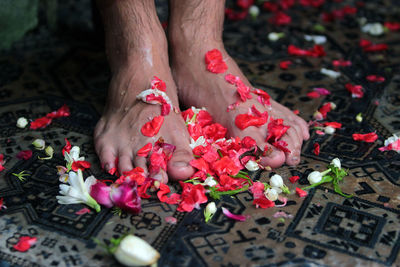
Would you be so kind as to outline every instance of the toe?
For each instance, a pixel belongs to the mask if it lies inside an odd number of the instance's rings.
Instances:
[[[106,171],[108,171],[113,168],[115,167],[115,162],[116,154],[113,148],[103,148],[103,149],[99,149],[99,153],[98,154],[100,159],[101,165]]]
[[[129,171],[133,169],[132,160],[132,156],[129,152],[125,151],[122,151],[119,156],[118,168],[119,172],[121,175],[125,172]]]
[[[178,148],[178,146],[168,164],[168,173],[171,179],[174,180],[183,180],[187,179],[192,175],[194,174],[194,170],[192,166],[191,168],[190,162],[193,158],[193,156],[191,152],[190,151],[183,148]]]
[[[286,164],[293,166],[293,165],[297,165],[300,161],[301,149],[302,143],[302,139],[300,139],[295,129],[291,128],[286,133],[281,139],[281,140],[286,142],[288,144],[287,148],[291,151],[289,152],[285,152],[286,160]]]
[[[137,156],[135,157],[133,162],[134,162],[135,167],[139,167],[143,169],[146,177],[148,176],[147,161],[147,159],[143,157]]]
[[[261,158],[260,164],[266,167],[267,166],[271,167],[272,168],[277,168],[281,166],[285,163],[285,154],[280,150],[270,145],[268,146],[271,147],[272,150],[273,151],[266,156]]]

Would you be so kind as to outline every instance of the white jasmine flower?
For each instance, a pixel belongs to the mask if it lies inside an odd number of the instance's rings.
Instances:
[[[318,171],[314,171],[310,173],[307,178],[310,184],[314,184],[320,182],[322,179],[322,173]]]
[[[255,5],[252,5],[249,9],[249,13],[251,16],[251,17],[255,18],[259,15],[260,11],[259,7]]]
[[[327,134],[331,134],[335,133],[336,129],[335,128],[330,126],[326,126],[324,129],[324,132]]]
[[[204,212],[205,220],[206,223],[212,218],[215,213],[216,213],[217,209],[215,202],[211,202],[209,203],[208,203],[206,207]]]
[[[332,110],[336,109],[336,104],[334,102],[330,102],[331,106],[331,108]]]
[[[89,194],[91,186],[98,181],[92,176],[88,177],[84,182],[82,172],[79,168],[77,172],[70,171],[68,177],[68,181],[67,181],[69,185],[65,184],[60,184],[60,192],[61,196],[56,196],[59,204],[71,204],[82,203],[87,205],[93,208],[98,212],[101,210],[100,206]]]
[[[274,42],[284,37],[286,35],[282,32],[278,33],[274,32],[272,32],[268,34],[268,38],[269,40]]]
[[[48,157],[43,157],[45,158],[38,157],[39,159],[44,160],[52,159],[54,154],[54,150],[51,146],[47,146],[45,150],[45,152]]]
[[[156,263],[160,256],[157,250],[156,250],[144,240],[136,236],[132,235],[127,235],[129,236],[124,237],[119,244],[113,253],[114,257],[122,264],[126,266],[144,266],[151,265]]]
[[[245,164],[245,168],[250,171],[256,171],[260,168],[257,162],[253,161],[254,160],[250,160]]]
[[[305,40],[308,41],[313,41],[314,43],[319,45],[322,44],[326,43],[327,39],[326,36],[322,35],[304,35]]]
[[[147,101],[147,99],[146,99],[148,95],[153,94],[156,96],[161,96],[171,107],[173,106],[171,101],[165,92],[161,91],[157,89],[148,89],[143,91],[136,96],[137,99],[142,101],[146,103],[153,104],[161,104],[157,101]]]
[[[279,195],[278,194],[277,190],[274,188],[268,188],[264,193],[265,196],[268,200],[273,201],[277,200]]]
[[[339,169],[341,169],[341,163],[339,158],[335,158],[331,161],[331,165],[333,165]]]
[[[41,150],[43,150],[45,147],[45,141],[42,139],[37,139],[32,142],[32,143],[36,149]]]
[[[382,24],[380,23],[367,23],[361,27],[361,31],[365,33],[367,33],[374,36],[378,36],[383,34],[384,32],[384,28]]]
[[[196,147],[201,145],[202,146],[206,146],[207,144],[206,145],[206,140],[204,136],[200,136],[195,142],[193,138],[191,138],[191,143],[188,145],[190,146],[192,150]]]
[[[320,73],[321,73],[331,78],[335,79],[341,76],[341,73],[339,72],[334,71],[329,69],[323,68],[321,68]]]
[[[356,121],[358,122],[362,122],[363,120],[362,113],[358,113],[356,116]]]
[[[283,180],[281,176],[277,174],[276,174],[272,176],[270,180],[270,185],[273,187],[281,188],[284,185]]]
[[[217,185],[217,183],[214,178],[215,177],[210,176],[208,177],[207,177],[203,183],[203,185],[204,185],[211,187],[215,187],[213,186]]]
[[[21,117],[19,118],[18,118],[16,126],[19,128],[25,128],[27,126],[28,122],[28,121],[25,117]]]
[[[79,157],[80,152],[80,148],[77,146],[73,146],[70,151],[71,152],[66,152],[64,153],[64,157],[68,164],[72,164],[75,161],[84,161],[85,159],[85,157]]]

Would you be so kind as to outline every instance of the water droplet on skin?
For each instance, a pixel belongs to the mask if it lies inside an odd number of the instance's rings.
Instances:
[[[126,94],[126,91],[125,90],[121,92],[120,95],[122,96]]]

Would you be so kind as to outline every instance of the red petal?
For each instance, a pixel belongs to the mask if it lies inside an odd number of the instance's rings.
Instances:
[[[257,206],[255,207],[260,207],[265,209],[268,208],[276,206],[274,202],[269,200],[264,196],[261,197],[253,200],[253,204]]]
[[[165,82],[160,79],[156,76],[154,76],[151,82],[151,89],[156,89],[161,91],[166,92],[166,86]]]
[[[318,92],[314,91],[307,93],[307,96],[310,98],[314,99],[315,98],[319,98],[321,96]]]
[[[72,170],[76,172],[79,169],[83,170],[82,171],[91,167],[91,166],[90,162],[86,161],[74,161],[71,166]]]
[[[296,188],[296,194],[300,197],[305,197],[309,194],[307,192],[297,187]]]
[[[329,126],[336,129],[340,129],[342,126],[342,124],[337,122],[326,122],[325,121],[324,126]]]
[[[222,54],[218,49],[214,49],[209,51],[208,51],[205,56],[205,62],[207,66],[207,70],[213,73],[224,73],[228,68],[226,64],[223,59]]]
[[[272,16],[269,20],[268,19],[269,23],[274,24],[278,26],[287,25],[291,23],[291,17],[283,12],[279,11],[277,12],[276,12],[274,16]]]
[[[283,119],[275,119],[271,121],[270,121],[268,125],[268,134],[266,138],[266,142],[272,141],[275,142],[279,140],[286,132],[290,127],[283,124]]]
[[[156,135],[159,131],[161,127],[164,120],[164,117],[162,116],[158,116],[156,117],[155,117],[150,121],[144,124],[142,128],[141,129],[141,133],[145,136],[151,137]]]
[[[348,82],[345,86],[348,91],[352,93],[352,97],[357,98],[362,98],[364,94],[364,91],[361,85],[353,85],[349,83]]]
[[[243,9],[247,9],[254,4],[254,0],[237,0],[236,3],[237,6]]]
[[[280,68],[283,70],[287,70],[292,63],[292,61],[288,60],[284,61],[281,61],[279,64]]]
[[[273,142],[272,145],[277,148],[286,153],[291,153],[291,151],[287,148],[288,144],[284,141],[282,140],[278,140],[280,141]]]
[[[385,21],[384,26],[387,28],[392,31],[396,31],[400,30],[400,22],[386,22]]]
[[[65,143],[67,144],[63,147],[62,152],[63,157],[66,151],[67,152],[69,153],[72,147],[70,143],[67,139],[66,137],[65,139]]]
[[[47,114],[46,117],[53,119],[56,118],[65,117],[70,116],[70,111],[69,107],[65,104],[57,110]]]
[[[240,114],[236,116],[235,120],[235,124],[239,129],[243,130],[251,126],[259,127],[265,124],[267,121],[265,118],[261,117],[257,117],[252,115],[246,114]]]
[[[152,149],[153,146],[152,143],[147,143],[147,144],[137,151],[137,156],[143,157],[147,157],[149,153]]]
[[[45,116],[37,119],[31,122],[30,127],[30,129],[34,129],[33,130],[46,127],[47,126],[52,122],[52,119]]]
[[[18,242],[18,243],[13,246],[14,249],[21,252],[25,252],[29,250],[33,244],[34,245],[36,243],[37,239],[36,237],[25,236],[21,236]]]
[[[370,132],[372,133],[362,134],[358,134],[356,133],[352,135],[353,139],[353,140],[358,141],[362,141],[370,143],[374,142],[378,139],[378,135],[374,132]]]
[[[19,159],[22,159],[27,160],[31,158],[33,153],[31,150],[23,150],[25,151],[21,151],[15,156]]]
[[[290,182],[294,184],[296,182],[301,178],[298,176],[293,176],[289,178]]]
[[[318,143],[314,143],[314,154],[318,156],[320,152],[320,145]]]
[[[369,75],[365,78],[370,82],[383,82],[385,81],[385,77],[376,75]]]

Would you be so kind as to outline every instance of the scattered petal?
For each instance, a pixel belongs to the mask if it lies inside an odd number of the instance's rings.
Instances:
[[[353,139],[353,140],[358,141],[362,141],[370,143],[374,142],[378,139],[378,135],[374,132],[370,132],[372,133],[362,134],[360,134],[356,133],[352,135]]]
[[[229,211],[229,210],[224,207],[221,208],[224,215],[229,218],[234,220],[243,222],[246,221],[247,217],[248,216],[234,214]]]

